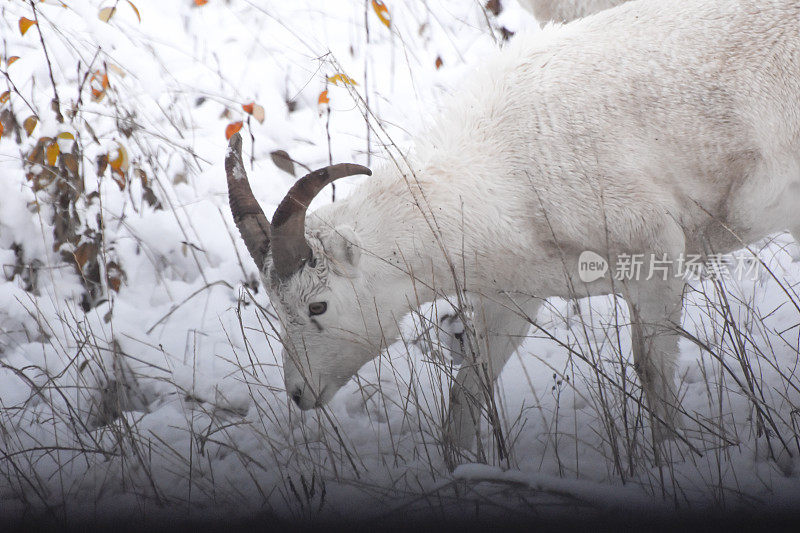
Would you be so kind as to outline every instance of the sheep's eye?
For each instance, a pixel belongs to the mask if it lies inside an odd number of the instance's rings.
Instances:
[[[309,305],[309,314],[312,316],[319,315],[325,313],[327,309],[327,302],[315,302],[310,304]]]

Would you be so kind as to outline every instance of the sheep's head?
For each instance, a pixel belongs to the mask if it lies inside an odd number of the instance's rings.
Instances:
[[[225,161],[230,203],[234,219],[242,237],[262,276],[272,303],[281,321],[285,381],[288,394],[304,410],[324,404],[369,360],[377,354],[379,339],[369,339],[370,332],[380,332],[380,327],[374,313],[362,312],[362,303],[369,309],[371,302],[368,289],[358,269],[361,255],[357,235],[348,227],[325,228],[308,233],[305,222],[307,206],[322,188],[336,179],[357,174],[372,174],[368,168],[352,164],[335,165],[315,171],[298,180],[280,204],[270,223],[252,194],[241,157],[241,137],[237,134],[231,138]]]

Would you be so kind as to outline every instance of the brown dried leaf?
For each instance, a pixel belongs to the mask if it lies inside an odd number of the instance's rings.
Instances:
[[[80,271],[83,271],[84,266],[91,260],[97,257],[97,246],[91,242],[83,242],[73,253],[74,259]]]
[[[502,4],[501,4],[500,0],[490,0],[485,4],[486,9],[492,13],[493,15],[498,16],[502,12],[503,8]]]
[[[126,273],[119,264],[114,261],[109,261],[106,266],[106,271],[109,288],[116,292],[120,291],[121,283],[127,279]]]
[[[53,140],[48,137],[43,137],[39,139],[31,152],[28,157],[28,161],[35,164],[44,164],[45,156],[45,146]]]
[[[97,157],[97,177],[103,176],[105,172],[108,165],[108,158],[106,154],[102,154]]]
[[[292,159],[286,151],[282,150],[277,150],[270,153],[270,155],[272,160],[275,165],[282,170],[296,177],[295,167]]]
[[[62,153],[62,160],[69,173],[75,178],[79,173],[79,166],[77,158],[71,153]]]
[[[119,173],[115,171],[116,172],[112,172],[112,178],[121,190],[124,190],[126,185],[126,180],[124,174]]]

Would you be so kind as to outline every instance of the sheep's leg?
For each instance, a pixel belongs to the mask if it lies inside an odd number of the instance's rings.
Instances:
[[[536,316],[540,302],[531,300],[523,304],[490,302],[477,302],[474,317],[474,336],[468,330],[464,335],[465,351],[463,363],[450,389],[450,403],[444,430],[445,456],[451,466],[455,464],[458,456],[462,456],[474,446],[480,427],[480,420],[488,415],[490,421],[499,431],[499,422],[496,418],[497,410],[494,401],[494,384],[504,365],[520,344],[530,328],[531,322]],[[482,453],[478,450],[479,459]]]
[[[632,344],[635,368],[645,393],[646,400],[650,408],[654,439],[661,441],[673,436],[679,421],[678,411],[679,401],[675,384],[675,372],[677,364],[679,336],[676,329],[680,327],[682,304],[683,280],[672,276],[666,280],[652,280],[626,283],[624,293],[630,310],[632,329]]]

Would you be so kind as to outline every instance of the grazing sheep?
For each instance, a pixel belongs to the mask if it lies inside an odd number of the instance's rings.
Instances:
[[[325,185],[341,177],[370,171],[358,165],[338,165],[316,171],[295,183],[269,223],[250,192],[241,158],[241,138],[233,136],[226,159],[232,213],[281,320],[286,390],[302,410],[322,406],[365,364],[397,337],[400,318],[424,302],[455,293],[468,294],[474,306],[475,348],[453,383],[445,437],[454,444],[468,449],[475,439],[477,413],[491,399],[493,382],[527,333],[544,298],[573,298],[612,293],[622,294],[630,309],[635,366],[654,417],[656,437],[674,432],[678,402],[674,378],[684,283],[676,265],[684,254],[730,251],[787,228],[800,237],[800,2],[793,0],[636,0],[563,26],[551,26],[535,36],[520,35],[482,64],[426,133],[420,135],[407,163],[383,167],[345,199],[306,215],[308,204]],[[670,264],[662,273],[615,280],[609,275],[638,253]],[[610,272],[588,281],[580,276],[579,257],[589,251],[594,263],[606,261]]]

